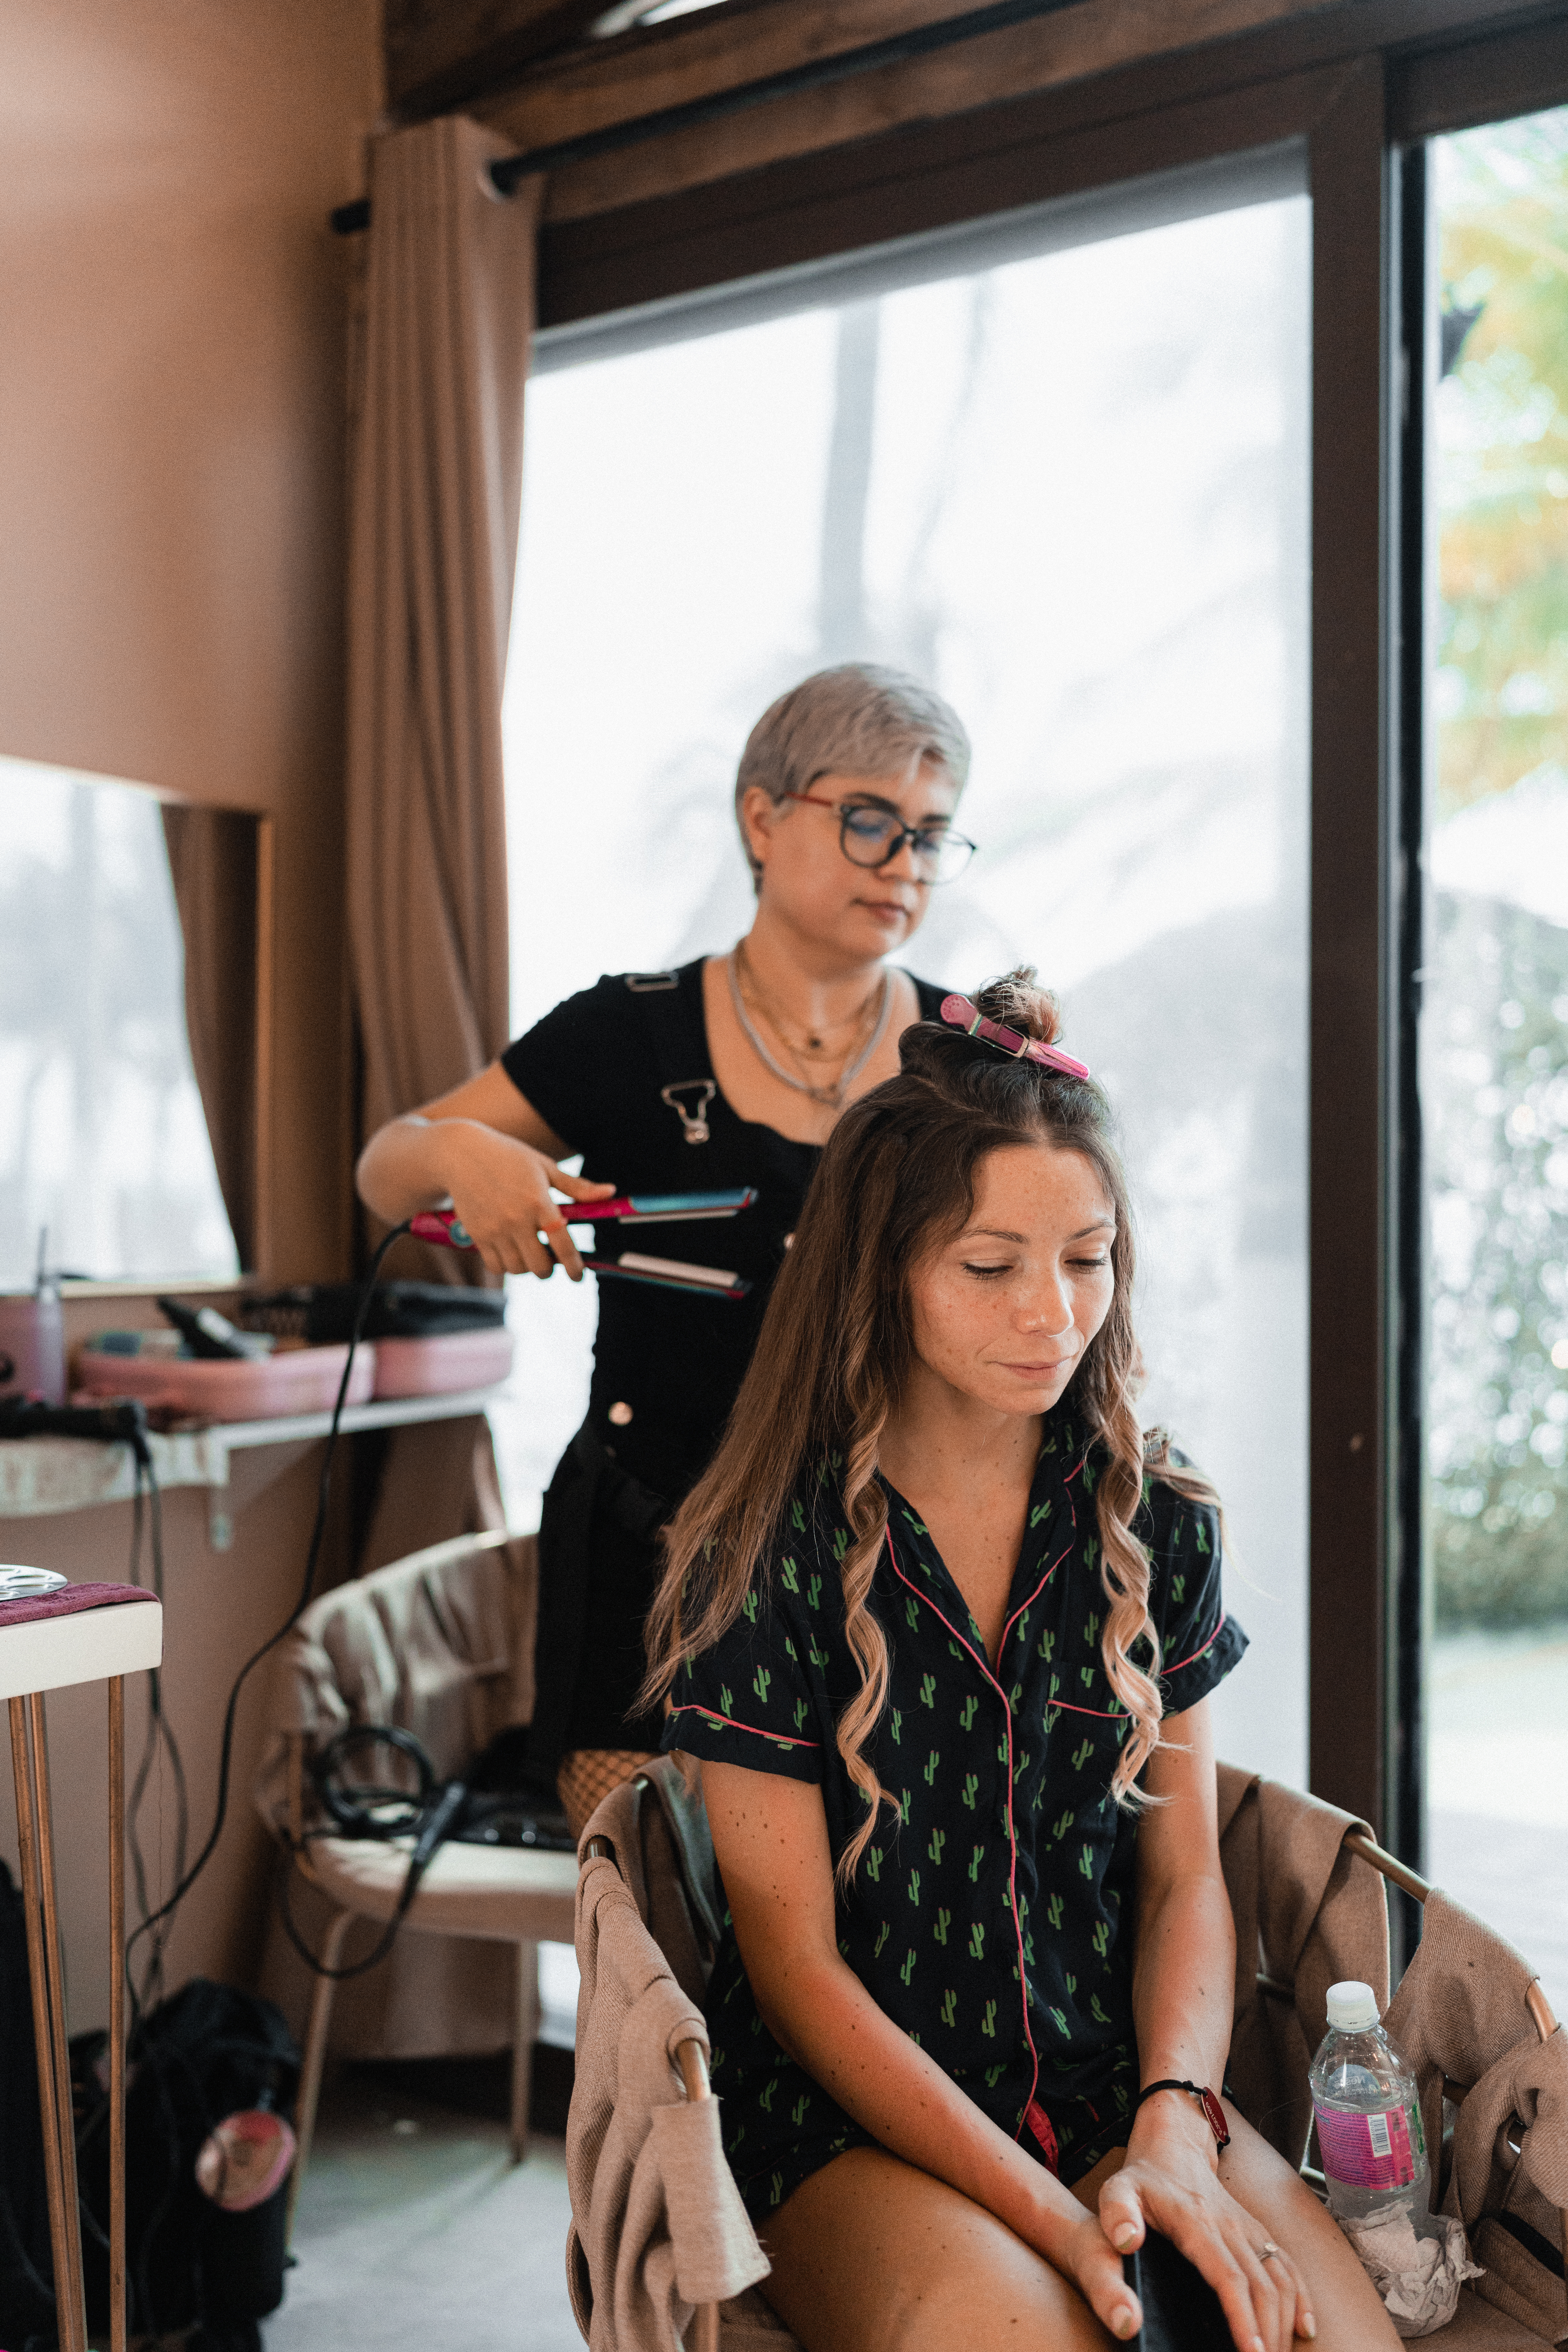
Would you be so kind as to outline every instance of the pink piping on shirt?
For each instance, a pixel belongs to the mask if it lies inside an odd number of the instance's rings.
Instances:
[[[1001,1685],[991,1671],[987,1661],[945,1616],[928,1594],[922,1593],[903,1572],[897,1559],[889,1528],[885,1531],[887,1547],[895,1573],[917,1600],[924,1601],[952,1637],[967,1651],[1004,1703],[1006,1729],[1006,1791],[1009,1842],[1009,1891],[1017,1947],[1020,1991],[1026,2042],[1031,2055],[1033,2074],[1024,2117],[1015,2134],[1016,2142],[1021,2138],[1029,2108],[1035,2105],[1039,2075],[1039,2060],[1030,2029],[1028,2014],[1028,1989],[1022,1929],[1016,1897],[1016,1844],[1013,1806],[1013,1764],[1012,1708]]]
[[[672,1715],[689,1711],[700,1713],[711,1721],[763,1738],[781,1746],[811,1748],[817,1748],[821,1743],[789,1737],[748,1725],[697,1703],[684,1703],[670,1709]]]
[[[1057,1699],[1047,1699],[1046,1712],[1058,1711],[1073,1712],[1100,1719],[1125,1721],[1131,1719],[1125,1709],[1096,1710]],[[1226,1614],[1223,1612],[1210,1634],[1198,1649],[1173,1665],[1161,1668],[1160,1680],[1174,1674],[1204,1654],[1213,1645],[1226,1621]]]
[[[1035,1589],[1006,1621],[1003,1630],[998,1653],[1000,1658],[1001,1649],[1019,1617],[1025,1614],[1072,1548],[1071,1535],[1063,1551],[1047,1570]],[[1073,1526],[1072,1533],[1076,1535],[1076,1513],[1072,1513]]]
[[[1175,1673],[1202,1655],[1214,1643],[1226,1621],[1227,1612],[1223,1612],[1211,1633],[1198,1649],[1173,1665],[1161,1667],[1161,1680]]]

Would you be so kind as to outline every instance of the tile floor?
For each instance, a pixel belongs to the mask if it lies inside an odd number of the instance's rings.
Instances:
[[[506,2066],[503,2061],[446,2068],[411,2065],[345,2068],[329,2081],[310,2173],[303,2189],[284,2305],[263,2329],[266,2352],[582,2352],[565,2287],[564,2248],[569,2213],[563,2137],[536,2129],[521,2168],[510,2163],[505,2124]],[[539,2054],[534,2113],[541,2122],[563,2128],[565,2067],[552,2069],[547,2051]]]

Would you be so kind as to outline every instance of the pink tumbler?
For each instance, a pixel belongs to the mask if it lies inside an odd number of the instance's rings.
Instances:
[[[0,1295],[0,1396],[34,1397],[57,1405],[66,1401],[66,1369],[61,1307],[58,1289],[47,1285],[35,1291]]]

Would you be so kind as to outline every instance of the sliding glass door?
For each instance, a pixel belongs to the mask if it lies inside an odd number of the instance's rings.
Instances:
[[[863,657],[913,668],[955,701],[976,744],[963,822],[983,853],[932,910],[907,961],[921,973],[963,987],[1026,961],[1064,997],[1068,1036],[1103,1076],[1120,1112],[1140,1216],[1148,1420],[1163,1422],[1220,1482],[1231,1514],[1233,1605],[1254,1637],[1254,1655],[1220,1697],[1222,1753],[1292,1782],[1306,1779],[1308,781],[1308,553],[1310,214],[1300,150],[1112,190],[641,317],[546,337],[529,397],[523,528],[506,705],[516,1027],[606,970],[659,966],[728,948],[750,919],[729,798],[744,734],[771,698],[816,666]],[[518,1286],[519,1391],[502,1438],[515,1508],[525,1516],[583,1408],[594,1297],[558,1284]]]
[[[1521,1945],[1560,2007],[1568,2004],[1568,108],[1468,130],[1432,142],[1426,152],[1429,389],[1425,526],[1429,556],[1425,677],[1427,825],[1425,998],[1419,1066],[1426,1189],[1426,1521],[1428,1868],[1441,1884]]]

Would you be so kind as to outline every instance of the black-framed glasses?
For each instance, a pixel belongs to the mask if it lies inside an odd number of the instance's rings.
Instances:
[[[807,791],[788,793],[785,797],[827,809],[839,817],[841,852],[850,863],[872,871],[887,865],[908,845],[919,880],[931,886],[949,882],[963,871],[976,850],[973,842],[951,831],[943,819],[917,826],[904,825],[898,812],[862,801],[834,802]]]

